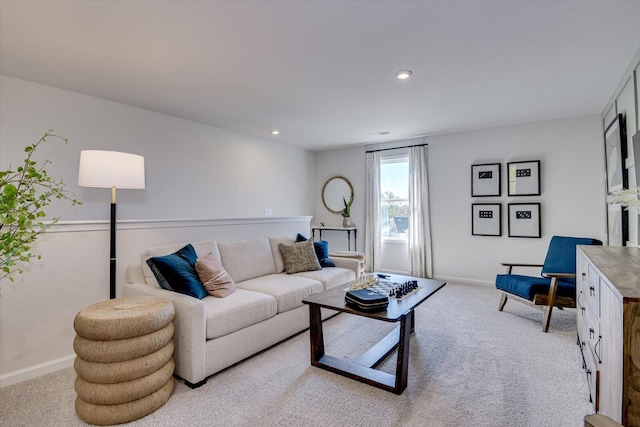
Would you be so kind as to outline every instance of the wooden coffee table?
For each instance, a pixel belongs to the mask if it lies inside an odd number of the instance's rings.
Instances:
[[[312,365],[400,395],[407,386],[410,335],[414,330],[415,308],[447,284],[443,281],[396,275],[391,275],[388,279],[382,280],[402,283],[409,280],[417,280],[420,289],[400,300],[390,299],[387,310],[375,313],[370,313],[357,310],[347,305],[344,299],[348,283],[303,299],[303,303],[309,304],[311,361]],[[325,354],[322,322],[321,317],[321,307],[351,314],[388,322],[400,322],[400,325],[358,359],[354,361],[348,361]],[[382,362],[397,348],[398,348],[395,376],[375,369]]]

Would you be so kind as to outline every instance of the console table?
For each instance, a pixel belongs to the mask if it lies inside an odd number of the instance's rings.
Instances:
[[[352,227],[330,226],[311,226],[313,240],[315,240],[315,234],[316,230],[319,230],[319,237],[322,241],[322,233],[324,230],[335,231],[342,231],[347,233],[348,246],[348,250],[351,251],[351,233],[353,230],[354,242],[354,250],[357,251],[357,227]]]
[[[584,367],[586,371],[591,398],[596,412],[603,414],[628,427],[640,427],[640,333],[640,248],[624,247],[578,246],[577,255],[577,319],[578,341],[582,351]]]

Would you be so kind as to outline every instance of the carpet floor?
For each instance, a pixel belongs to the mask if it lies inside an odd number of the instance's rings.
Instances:
[[[343,426],[544,426],[583,427],[583,416],[592,412],[580,352],[576,342],[576,310],[554,310],[548,334],[541,332],[541,312],[514,301],[508,302],[503,313],[497,311],[499,295],[493,288],[479,285],[449,284],[417,309],[415,331],[411,338],[408,387],[400,396],[309,366],[309,332],[305,331],[209,378],[205,386],[192,390],[179,381],[168,403],[145,418],[122,425],[141,426]],[[75,414],[74,370],[69,368],[0,389],[0,425],[5,426],[86,426]],[[355,316],[341,314],[324,322],[325,353],[354,360],[390,331],[396,325]],[[395,353],[379,369],[393,374],[395,367]]]

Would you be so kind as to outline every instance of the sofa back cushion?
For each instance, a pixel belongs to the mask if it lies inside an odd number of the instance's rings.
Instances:
[[[236,283],[258,277],[276,273],[276,266],[269,242],[268,237],[263,237],[257,239],[222,242],[218,242],[217,245],[222,263],[227,272]]]
[[[280,243],[287,245],[294,243],[294,239],[290,237],[282,235],[272,236],[268,237],[276,267],[276,273],[283,273],[285,270],[284,262],[279,246]]]
[[[171,254],[179,250],[186,245],[184,243],[152,248],[146,250],[141,253],[140,258],[143,273],[145,281],[148,284],[159,288],[160,286],[154,274],[146,261],[152,257],[163,256]],[[203,241],[205,242],[193,243],[192,245],[196,253],[198,258],[206,255],[211,252],[219,258],[220,256],[215,241]]]

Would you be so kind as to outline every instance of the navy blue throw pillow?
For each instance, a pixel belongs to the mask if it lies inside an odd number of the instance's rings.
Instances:
[[[195,267],[197,256],[192,245],[188,244],[176,252],[169,255],[150,258],[146,261],[162,288],[191,296],[196,298],[201,299],[208,295],[197,274]]]
[[[331,261],[329,257],[328,242],[323,240],[314,242],[314,249],[319,262],[322,267],[335,267],[335,264]],[[296,237],[296,242],[306,241],[308,238],[298,233]]]
[[[323,240],[314,242],[314,248],[318,259],[322,267],[335,267],[335,264],[331,261],[329,257],[328,242]]]

